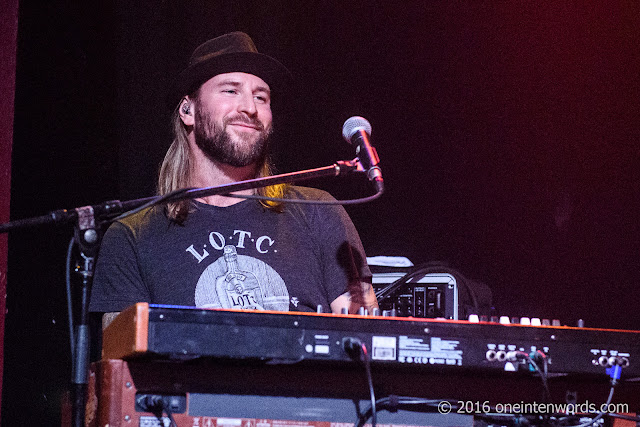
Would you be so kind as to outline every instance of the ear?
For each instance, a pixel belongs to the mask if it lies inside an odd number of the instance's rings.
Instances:
[[[191,99],[187,96],[182,99],[179,106],[178,111],[181,119],[185,126],[194,126],[194,120],[193,103]]]

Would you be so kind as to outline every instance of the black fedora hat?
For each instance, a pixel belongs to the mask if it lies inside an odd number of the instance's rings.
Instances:
[[[228,33],[207,41],[196,48],[190,58],[187,68],[180,73],[167,99],[170,109],[176,108],[180,101],[184,96],[192,93],[208,80],[218,74],[234,72],[244,72],[258,76],[268,84],[273,92],[278,94],[284,93],[293,80],[289,70],[276,59],[258,52],[251,38],[243,32]]]

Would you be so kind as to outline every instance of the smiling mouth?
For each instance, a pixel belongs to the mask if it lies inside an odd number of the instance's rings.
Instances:
[[[247,129],[251,129],[253,130],[260,131],[261,129],[257,126],[253,124],[241,122],[231,122],[230,125],[239,127]]]

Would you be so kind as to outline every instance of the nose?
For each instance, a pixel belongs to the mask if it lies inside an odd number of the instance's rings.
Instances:
[[[238,111],[246,114],[250,116],[255,116],[257,113],[257,109],[253,95],[254,94],[248,94],[244,93],[240,98],[238,107]]]

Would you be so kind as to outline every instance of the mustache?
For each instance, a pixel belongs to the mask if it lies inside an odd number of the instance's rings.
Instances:
[[[225,118],[223,122],[225,127],[229,124],[233,122],[238,123],[242,123],[251,126],[255,127],[258,131],[264,131],[265,129],[263,124],[258,119],[245,116],[241,115],[230,117]]]

